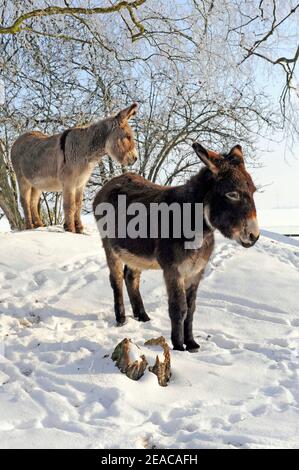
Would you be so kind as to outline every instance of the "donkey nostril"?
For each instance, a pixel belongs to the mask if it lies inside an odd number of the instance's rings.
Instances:
[[[249,238],[252,243],[257,241],[259,237],[259,235],[257,235],[257,236],[252,233],[250,233],[249,236]]]

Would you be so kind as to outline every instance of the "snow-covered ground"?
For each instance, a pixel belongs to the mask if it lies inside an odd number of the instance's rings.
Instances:
[[[260,226],[268,230],[282,234],[295,234],[299,235],[299,208],[275,208],[273,209],[258,209],[258,217]]]
[[[91,229],[89,235],[74,235],[53,229],[0,234],[0,447],[95,448],[237,448],[283,447],[299,448],[299,241],[265,234],[254,248],[247,250],[218,236],[214,256],[199,290],[195,322],[195,332],[201,346],[199,353],[172,352],[173,375],[168,388],[159,387],[155,376],[149,373],[137,382],[131,381],[115,367],[110,356],[117,343],[125,337],[129,337],[141,346],[147,339],[163,335],[169,340],[170,327],[167,311],[167,300],[161,272],[143,273],[142,290],[147,311],[152,319],[151,323],[141,324],[134,320],[127,301],[128,324],[121,328],[115,327],[112,297],[105,259],[98,234]]]

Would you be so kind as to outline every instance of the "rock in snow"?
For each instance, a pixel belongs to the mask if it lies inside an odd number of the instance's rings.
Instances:
[[[139,380],[143,375],[148,365],[148,363],[145,357],[142,353],[140,348],[136,345],[129,339],[125,338],[118,344],[112,354],[112,359],[121,372],[126,374],[129,379],[135,380]]]
[[[132,342],[132,340],[127,338],[123,339],[116,347],[113,352],[111,357],[121,372],[126,374],[128,378],[135,380],[139,380],[144,374],[147,368],[157,376],[159,385],[166,387],[171,377],[170,349],[164,337],[149,339],[145,342],[145,346],[158,346],[162,347],[163,353],[163,357],[156,356],[155,363],[149,366],[146,356],[138,346]]]
[[[171,366],[170,349],[164,337],[160,335],[160,337],[148,340],[144,344],[148,346],[156,345],[161,347],[163,351],[163,357],[157,355],[154,365],[149,367],[150,371],[157,375],[159,385],[163,386],[167,386],[168,383],[171,377]]]

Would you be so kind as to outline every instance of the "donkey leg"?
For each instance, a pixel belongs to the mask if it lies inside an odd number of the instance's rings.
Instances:
[[[71,187],[64,187],[63,192],[63,196],[64,218],[65,216],[64,228],[65,230],[70,232],[75,233],[75,218],[74,218],[76,206],[75,201],[75,189]]]
[[[32,188],[30,184],[25,180],[21,179],[19,182],[20,195],[20,199],[21,203],[24,213],[26,229],[33,229],[34,227],[32,220],[30,204]]]
[[[168,294],[169,314],[171,321],[171,339],[175,350],[184,350],[184,322],[187,315],[187,307],[186,294],[185,289],[184,280],[175,269],[171,270],[164,271],[164,276],[166,284]]]
[[[125,312],[123,296],[123,264],[119,257],[115,254],[107,241],[103,239],[103,246],[105,250],[106,254],[107,262],[110,272],[110,283],[113,290],[114,298],[114,306],[116,321],[119,326],[123,325],[125,322]]]
[[[145,322],[150,321],[150,319],[145,311],[144,307],[139,288],[141,272],[138,270],[134,270],[125,265],[124,272],[124,276],[127,289],[131,304],[134,316],[136,318],[140,321]]]
[[[74,219],[75,217],[75,227],[76,233],[80,233],[79,234],[83,233],[84,228],[81,219],[81,212],[82,204],[83,200],[84,186],[76,189],[75,200],[76,207],[75,212]]]
[[[33,224],[35,228],[41,227],[45,226],[44,225],[40,217],[39,208],[39,202],[41,194],[41,191],[33,187],[32,189],[31,196],[30,206],[31,208],[31,212]]]
[[[195,351],[200,348],[199,344],[194,340],[193,331],[193,318],[196,305],[196,298],[198,287],[201,277],[201,273],[195,276],[188,282],[186,290],[187,310],[187,314],[186,318],[184,322],[184,341],[187,350],[191,351]]]

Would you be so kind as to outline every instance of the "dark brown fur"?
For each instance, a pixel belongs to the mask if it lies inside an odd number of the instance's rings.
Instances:
[[[134,315],[141,321],[148,321],[149,318],[145,311],[139,289],[141,271],[145,269],[162,269],[168,294],[170,316],[172,327],[172,341],[175,349],[184,350],[184,343],[189,351],[198,349],[199,345],[194,341],[192,324],[198,286],[206,265],[210,258],[214,247],[214,229],[219,229],[225,236],[238,241],[244,246],[249,247],[255,243],[259,235],[255,217],[255,208],[253,197],[255,189],[250,176],[245,169],[241,147],[235,146],[228,155],[220,155],[213,152],[208,152],[198,144],[194,144],[194,149],[206,166],[188,182],[182,186],[172,187],[159,186],[135,174],[127,173],[108,182],[96,196],[93,207],[97,220],[96,209],[100,203],[109,202],[115,207],[117,214],[117,201],[119,195],[127,195],[127,205],[134,202],[142,202],[148,209],[151,203],[203,203],[205,210],[203,243],[199,249],[187,250],[184,245],[186,239],[170,237],[166,239],[159,236],[155,239],[147,238],[117,238],[102,238],[110,273],[111,285],[114,293],[115,313],[117,322],[122,325],[125,320],[125,312],[123,300],[123,278],[125,281]],[[240,199],[238,202],[227,198],[238,191]]]

